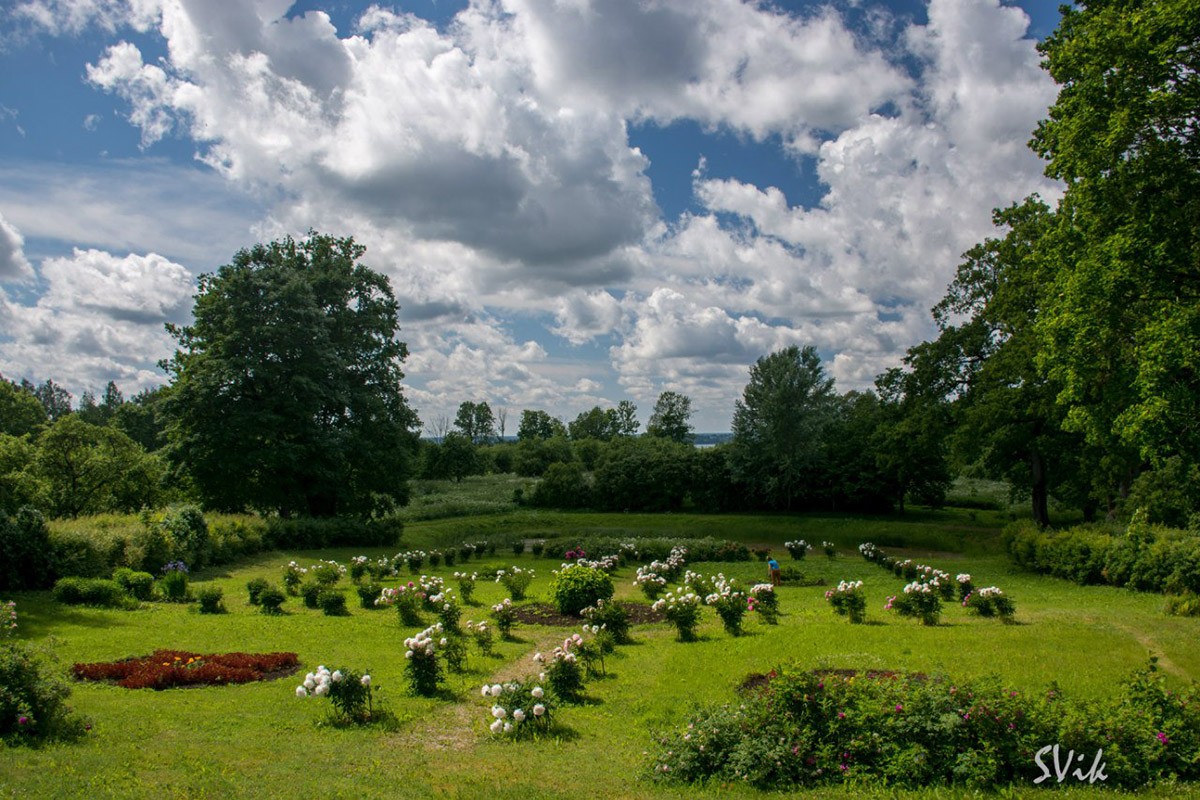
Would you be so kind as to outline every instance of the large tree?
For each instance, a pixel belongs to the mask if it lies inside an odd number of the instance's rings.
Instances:
[[[455,427],[473,443],[478,444],[488,444],[496,438],[496,421],[490,405],[485,401],[477,403],[468,400],[460,404],[454,423]]]
[[[1200,139],[1200,17],[1195,0],[1085,0],[1064,8],[1060,27],[1040,45],[1045,67],[1062,88],[1030,144],[1047,162],[1046,173],[1067,183],[1046,253],[1051,262],[1038,327],[1043,340],[1039,363],[1062,388],[1058,400],[1066,408],[1066,426],[1085,435],[1091,445],[1108,450],[1116,443],[1134,447],[1155,465],[1177,455],[1192,463],[1200,457]]]
[[[407,348],[398,338],[398,307],[387,278],[358,262],[365,250],[351,239],[311,233],[302,242],[289,238],[239,251],[228,265],[200,277],[192,325],[167,327],[181,346],[164,366],[174,380],[161,406],[169,421],[170,454],[190,475],[207,506],[225,509],[255,508],[290,515],[365,514],[405,502],[419,421],[407,403],[400,385]]]
[[[604,409],[596,406],[588,411],[580,413],[568,426],[570,438],[574,440],[592,439],[607,441],[618,435],[620,421],[616,409]]]
[[[535,410],[527,409],[522,411],[517,435],[519,442],[545,440],[559,436],[565,437],[567,433],[567,428],[561,421],[551,416],[543,410]]]
[[[0,433],[18,436],[34,433],[47,422],[48,417],[44,407],[32,391],[20,385],[11,382],[0,377]]]
[[[792,508],[797,499],[814,489],[810,485],[816,475],[823,453],[823,436],[832,419],[834,394],[832,378],[827,377],[814,348],[792,346],[758,359],[750,369],[750,380],[736,406],[732,424],[733,438],[730,461],[734,477],[748,485],[769,504],[781,508]]]
[[[160,493],[163,468],[159,458],[148,454],[130,438],[116,429],[88,424],[72,413],[61,418],[50,426],[39,438],[32,470],[44,483],[51,512],[56,516],[75,517],[81,514],[94,514],[114,511],[133,512],[143,507],[156,505]]]
[[[663,391],[655,403],[653,414],[648,422],[646,432],[648,436],[668,439],[677,443],[690,444],[693,440],[693,427],[690,421],[692,415],[691,400],[688,396],[672,391]]]

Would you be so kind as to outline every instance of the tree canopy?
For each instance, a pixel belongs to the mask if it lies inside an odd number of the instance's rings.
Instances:
[[[387,278],[359,263],[365,249],[352,240],[311,232],[303,242],[288,238],[242,250],[214,274],[201,275],[191,326],[167,326],[180,347],[163,366],[174,380],[160,406],[168,419],[169,456],[191,476],[204,503],[222,509],[254,508],[289,515],[365,514],[405,502],[419,422],[400,389],[407,346],[396,338],[398,307]]]
[[[690,444],[693,439],[693,427],[690,421],[692,415],[691,400],[688,396],[672,391],[663,391],[656,401],[653,413],[648,423],[646,432],[648,436],[668,439],[677,443]]]

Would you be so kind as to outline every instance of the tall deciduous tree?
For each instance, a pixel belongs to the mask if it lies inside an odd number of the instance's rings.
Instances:
[[[603,409],[596,406],[591,409],[578,415],[568,426],[571,439],[576,441],[589,438],[604,441],[612,440],[618,433],[619,421],[617,411],[613,409]]]
[[[616,417],[617,435],[622,436],[635,436],[640,426],[637,416],[637,406],[631,400],[622,400],[618,404],[615,411]]]
[[[1087,436],[1091,444],[1107,449],[1115,440],[1134,447],[1153,464],[1178,455],[1191,463],[1200,458],[1200,139],[1200,14],[1194,0],[1086,0],[1064,8],[1060,27],[1040,45],[1045,67],[1062,88],[1030,145],[1048,161],[1046,173],[1067,183],[1047,253],[1053,261],[1038,327],[1044,341],[1039,363],[1062,388],[1058,400],[1066,407],[1066,426]]]
[[[527,409],[522,411],[517,437],[521,441],[545,440],[558,436],[566,436],[567,430],[561,421],[551,416],[543,410],[533,410]]]
[[[455,427],[475,444],[486,444],[496,439],[496,424],[495,417],[489,405],[486,401],[478,403],[467,401],[460,404],[454,423]]]
[[[735,478],[749,485],[770,504],[782,508],[792,508],[795,501],[805,493],[806,483],[814,478],[822,455],[823,436],[832,419],[833,379],[826,376],[815,348],[792,346],[760,358],[750,369],[750,380],[735,408],[732,427],[734,437],[729,459]]]
[[[688,396],[672,391],[666,391],[661,393],[656,402],[653,413],[647,425],[647,435],[690,445],[693,439],[693,427],[690,421],[692,414],[691,401]]]
[[[16,436],[22,436],[34,432],[47,422],[48,418],[45,409],[34,394],[26,388],[8,381],[0,377],[0,433]]]
[[[116,511],[129,512],[156,504],[163,472],[162,466],[157,457],[148,455],[134,442],[118,430],[86,423],[74,415],[67,415],[54,423],[39,438],[33,468],[36,475],[45,482],[51,511],[57,516],[74,517],[79,515]]]
[[[206,505],[225,509],[250,508],[316,516],[372,512],[405,501],[419,422],[400,389],[407,346],[396,338],[398,306],[387,278],[359,263],[365,249],[352,240],[313,233],[301,242],[288,238],[237,252],[232,263],[200,278],[192,326],[168,328],[181,346],[164,366],[174,380],[161,406],[169,418],[170,455],[190,474]]]

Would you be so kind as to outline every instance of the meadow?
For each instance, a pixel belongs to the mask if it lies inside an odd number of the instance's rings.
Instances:
[[[992,509],[915,510],[903,516],[803,515],[576,514],[504,509],[504,490],[476,486],[465,505],[482,504],[488,513],[453,517],[430,501],[408,522],[400,549],[437,547],[490,537],[569,540],[573,536],[712,536],[770,548],[785,566],[798,566],[813,585],[785,585],[779,590],[780,624],[771,626],[749,615],[744,636],[730,637],[711,610],[705,609],[698,642],[680,643],[668,623],[633,625],[634,642],[607,659],[607,675],[587,682],[585,703],[560,709],[554,736],[516,742],[488,733],[490,702],[480,696],[479,686],[537,673],[531,654],[551,648],[578,628],[519,624],[490,658],[471,648],[464,674],[448,673],[445,694],[432,699],[408,694],[402,641],[415,630],[401,627],[392,609],[362,610],[348,578],[341,581],[350,615],[329,617],[289,597],[282,616],[265,616],[247,602],[246,582],[259,576],[278,584],[285,564],[395,555],[396,548],[271,552],[192,575],[192,591],[207,585],[223,588],[227,614],[201,615],[194,604],[142,603],[135,611],[61,606],[45,592],[16,593],[22,638],[46,643],[64,668],[75,662],[121,659],[165,648],[202,652],[297,652],[301,675],[238,686],[133,691],[106,684],[74,683],[71,704],[92,722],[91,732],[79,743],[0,749],[0,796],[18,798],[376,797],[519,798],[762,796],[741,786],[678,786],[654,781],[648,756],[656,734],[679,726],[698,704],[732,701],[745,676],[788,664],[815,668],[939,672],[964,681],[994,676],[1015,690],[1038,693],[1054,682],[1072,698],[1102,699],[1154,654],[1168,681],[1181,687],[1200,677],[1200,619],[1164,616],[1161,596],[1103,587],[1085,587],[1020,571],[1001,553],[1000,526],[1008,514]],[[1015,625],[976,617],[950,602],[938,626],[926,627],[882,609],[906,582],[862,559],[856,547],[865,540],[953,573],[971,572],[978,586],[999,585],[1017,602]],[[397,724],[390,730],[322,725],[329,703],[294,696],[298,680],[321,664],[368,671]],[[516,565],[537,570],[527,602],[547,602],[551,576],[562,560],[498,550],[494,556],[421,571],[444,577],[450,587],[454,571],[486,571]],[[851,625],[832,611],[823,593],[841,580],[862,580],[868,600],[867,625]],[[973,797],[965,790],[900,791],[875,784],[798,791],[800,797]],[[767,577],[764,564],[751,562],[689,564],[689,568],[753,584]],[[490,606],[508,594],[500,584],[480,579],[475,604],[464,608],[463,619],[485,619]],[[838,545],[832,560],[816,550],[800,563],[790,560],[782,543],[798,538]],[[616,571],[617,599],[646,602],[633,583],[633,565]],[[1142,791],[1144,797],[1200,796],[1200,791],[1174,785]],[[1048,790],[1030,785],[1002,789],[997,796],[1034,796]],[[1056,796],[1100,795],[1100,786],[1056,789]],[[424,492],[455,503],[453,486]]]

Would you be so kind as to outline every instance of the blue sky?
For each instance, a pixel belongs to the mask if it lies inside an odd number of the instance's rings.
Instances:
[[[727,0],[513,0],[369,4],[342,0],[16,0],[0,10],[0,298],[0,374],[61,382],[77,395],[115,379],[128,393],[165,381],[154,364],[171,350],[162,323],[188,320],[195,276],[226,264],[239,247],[309,229],[354,236],[369,247],[365,262],[390,276],[401,303],[410,399],[430,426],[468,399],[510,409],[541,408],[569,420],[589,407],[633,399],[645,421],[659,392],[672,389],[692,396],[698,430],[724,431],[754,359],[790,344],[815,344],[841,390],[864,387],[934,329],[927,310],[939,299],[963,251],[990,232],[990,211],[1033,192],[1058,193],[1024,143],[1056,93],[1033,48],[1058,22],[1052,3],[982,0],[781,2],[769,5]]]

